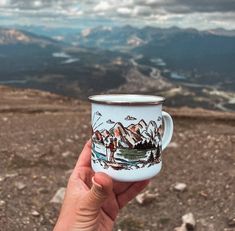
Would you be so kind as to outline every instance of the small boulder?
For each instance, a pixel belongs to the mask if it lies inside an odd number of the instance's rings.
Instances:
[[[68,143],[73,143],[73,140],[69,138],[67,138],[66,141]]]
[[[177,227],[173,230],[176,231],[191,231],[195,230],[196,222],[194,217],[192,213],[189,213],[182,216],[182,225],[179,227]]]
[[[0,207],[1,207],[5,206],[6,202],[2,200],[0,200]]]
[[[179,146],[177,143],[173,142],[171,142],[168,146],[168,148],[178,148]]]
[[[69,151],[66,151],[62,153],[62,157],[66,158],[70,156],[73,156],[73,153]]]
[[[22,182],[15,182],[15,185],[18,190],[22,190],[26,188],[26,184],[25,184]]]
[[[158,193],[157,192],[155,193],[150,193],[149,190],[146,190],[146,191],[137,195],[136,198],[137,203],[141,205],[145,205],[151,202],[157,198],[158,197]]]
[[[182,220],[183,224],[185,224],[187,231],[193,231],[195,229],[196,223],[194,216],[192,213],[187,213],[189,214],[186,214],[182,216]]]
[[[5,175],[5,178],[12,178],[18,176],[18,173],[16,172],[12,172],[14,173],[9,173]]]
[[[50,201],[52,203],[62,203],[63,201],[66,189],[67,188],[62,187],[61,188],[57,190],[57,191],[53,197]]]
[[[174,228],[174,231],[187,231],[186,226],[187,225],[183,224],[179,227]]]
[[[1,119],[5,122],[9,121],[8,120],[8,117],[4,117]]]
[[[40,213],[38,211],[34,210],[31,212],[32,216],[36,217],[40,216]]]
[[[235,217],[228,219],[228,223],[227,221],[229,227],[235,227]]]
[[[181,182],[177,183],[174,185],[174,189],[177,191],[182,192],[186,190],[187,186],[185,183],[179,183]]]

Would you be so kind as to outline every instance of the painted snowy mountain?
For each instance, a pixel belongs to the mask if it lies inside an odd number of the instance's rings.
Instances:
[[[114,125],[109,131],[105,130],[98,131],[98,130],[94,131],[93,136],[92,138],[94,142],[96,142],[104,144],[104,145],[110,142],[110,140],[115,138],[117,139],[118,147],[121,148],[129,148],[144,149],[148,149],[155,148],[159,144],[160,138],[160,131],[159,133],[160,128],[158,127],[156,122],[151,120],[147,125],[144,120],[140,120],[137,124],[132,124],[127,127],[123,126],[123,124],[119,122]]]

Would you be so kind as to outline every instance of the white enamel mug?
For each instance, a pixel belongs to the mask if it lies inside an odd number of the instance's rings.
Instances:
[[[91,163],[92,167],[95,172],[103,172],[107,174],[117,181],[130,182],[139,181],[151,178],[160,172],[162,164],[162,152],[170,142],[173,134],[173,122],[171,116],[166,112],[162,111],[162,105],[165,99],[161,96],[145,95],[119,94],[111,94],[107,95],[98,95],[90,96],[92,121],[92,154]],[[164,129],[162,132],[162,120],[164,124]]]

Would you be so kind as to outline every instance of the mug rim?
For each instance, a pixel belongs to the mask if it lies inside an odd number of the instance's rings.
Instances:
[[[87,98],[93,103],[101,104],[116,105],[135,105],[139,106],[152,105],[158,105],[162,104],[165,100],[165,98],[161,96],[154,95],[134,94],[99,94],[95,95],[92,95]]]

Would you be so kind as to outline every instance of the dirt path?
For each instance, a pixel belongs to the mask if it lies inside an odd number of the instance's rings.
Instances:
[[[60,204],[49,202],[59,188],[66,187],[66,182],[84,143],[89,138],[90,132],[89,122],[90,113],[88,104],[48,94],[32,91],[15,91],[5,88],[0,88],[0,158],[0,230],[6,231],[25,230],[52,230],[54,224],[58,215]],[[230,231],[235,230],[229,219],[235,217],[235,118],[234,114],[225,114],[210,112],[203,113],[186,109],[180,111],[169,109],[174,115],[175,129],[174,136],[171,146],[164,152],[163,161],[163,168],[160,174],[153,179],[148,190],[157,192],[158,196],[149,204],[141,206],[134,200],[120,213],[115,229],[124,231],[145,230],[153,231],[157,230],[170,231],[181,224],[181,216],[191,211],[194,215],[197,223],[197,231]],[[184,192],[177,192],[172,188],[176,182],[186,183],[187,187]]]

